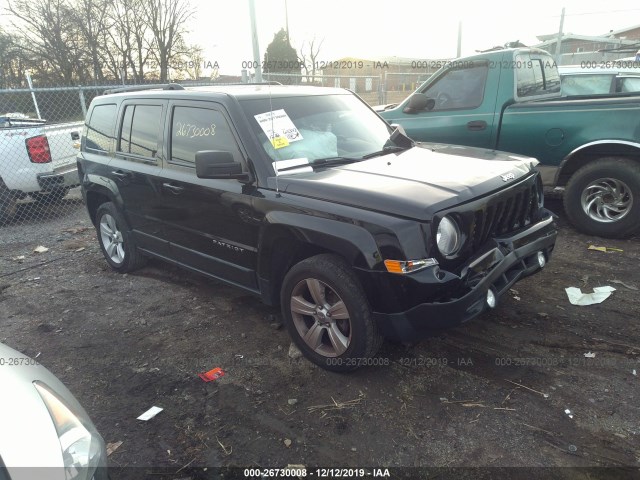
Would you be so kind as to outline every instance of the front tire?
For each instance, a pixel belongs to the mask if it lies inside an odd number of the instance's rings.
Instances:
[[[96,228],[98,240],[102,252],[111,268],[120,273],[125,273],[130,272],[142,267],[146,260],[137,249],[132,233],[124,217],[112,202],[103,203],[97,210],[96,215]]]
[[[571,178],[566,187],[563,200],[566,214],[573,225],[583,233],[609,238],[624,238],[633,234],[640,226],[640,163],[629,159],[616,157],[608,157],[596,160],[579,169]]]
[[[293,266],[284,279],[281,291],[281,304],[284,322],[294,342],[307,359],[327,370],[342,372],[353,370],[363,365],[367,365],[377,352],[382,342],[376,325],[371,316],[369,304],[360,283],[351,269],[339,256],[328,254],[321,254],[304,260]]]

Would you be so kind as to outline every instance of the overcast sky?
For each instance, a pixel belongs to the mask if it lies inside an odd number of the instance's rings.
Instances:
[[[564,32],[585,35],[596,35],[634,25],[640,24],[640,3],[636,0],[619,0],[612,2],[581,0],[566,0],[560,4],[552,0],[478,2],[407,0],[287,0],[291,44],[298,50],[304,41],[325,39],[318,60],[327,61],[349,56],[370,59],[385,56],[392,56],[428,59],[453,57],[456,53],[458,21],[463,22],[462,54],[466,55],[510,41],[519,40],[528,45],[537,44],[536,35],[558,32],[562,5],[566,8]],[[239,75],[243,61],[253,60],[248,0],[191,0],[198,11],[190,25],[191,30],[190,39],[204,47],[207,60],[219,63],[220,73]],[[285,25],[285,0],[255,0],[260,53],[262,57],[275,32]]]

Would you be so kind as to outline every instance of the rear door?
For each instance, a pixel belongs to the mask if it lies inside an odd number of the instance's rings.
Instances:
[[[219,150],[231,152],[235,161],[247,168],[245,158],[239,139],[223,106],[211,101],[176,101],[169,102],[169,119],[164,136],[168,138],[163,181],[159,189],[165,214],[163,221],[171,251],[171,257],[190,267],[240,286],[253,290],[257,289],[255,272],[256,268],[257,245],[260,220],[253,207],[253,194],[257,193],[254,186],[243,184],[234,179],[201,179],[196,176],[195,165],[195,153],[202,150]]]
[[[161,173],[162,167],[163,124],[167,106],[167,100],[140,100],[132,99],[122,103],[119,113],[119,122],[116,134],[116,147],[115,156],[108,168],[108,177],[116,184],[124,205],[124,212],[139,246],[153,251],[159,254],[166,254],[168,249],[162,230],[162,218],[165,212],[162,207],[160,187],[162,183]]]

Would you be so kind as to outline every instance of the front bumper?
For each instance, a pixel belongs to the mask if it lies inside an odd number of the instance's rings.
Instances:
[[[548,262],[554,247],[557,233],[552,215],[549,211],[549,217],[509,237],[494,238],[491,245],[471,259],[457,275],[433,267],[406,276],[412,278],[412,290],[422,292],[423,298],[422,302],[403,311],[395,313],[374,311],[373,316],[382,334],[388,338],[401,341],[414,340],[463,323],[479,315],[489,308],[486,301],[488,289],[492,289],[497,300],[510,289],[517,281],[540,270],[537,255],[541,251]],[[433,300],[424,302],[424,298]]]

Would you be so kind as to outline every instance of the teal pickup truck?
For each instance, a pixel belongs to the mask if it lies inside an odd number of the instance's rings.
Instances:
[[[564,204],[567,215],[576,228],[586,233],[611,238],[627,237],[640,230],[640,93],[588,96],[563,96],[558,70],[552,57],[543,50],[519,48],[493,51],[455,60],[438,71],[401,103],[378,112],[388,123],[401,125],[409,136],[417,141],[465,145],[505,151],[537,158],[545,186],[564,187]]]

